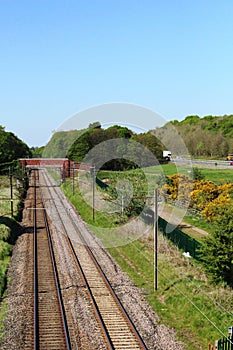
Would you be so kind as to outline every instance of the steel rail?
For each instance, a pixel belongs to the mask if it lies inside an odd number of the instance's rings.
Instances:
[[[50,254],[53,270],[57,296],[62,320],[63,330],[67,350],[72,350],[66,315],[63,301],[62,296],[58,273],[52,241],[51,233],[50,230],[47,216],[45,208],[42,190],[39,184],[39,175],[38,177],[38,182],[43,212],[43,216],[48,240]],[[38,296],[38,281],[37,248],[37,242],[36,235],[37,231],[36,214],[36,210],[37,210],[36,206],[37,200],[36,189],[37,185],[35,180],[34,185],[34,292],[34,350],[40,349],[39,334],[39,319]]]
[[[37,184],[36,181],[36,171],[34,171],[33,176],[34,176],[33,180],[34,190],[34,199],[33,220],[34,229],[33,240],[33,246],[34,266],[34,317],[34,350],[40,349],[39,348],[39,326],[38,305],[38,270],[37,249],[37,221],[36,204],[37,200],[36,189]]]
[[[69,211],[68,214],[70,217],[74,225],[75,225],[81,239],[86,248],[89,255],[93,261],[108,288],[112,296],[115,300],[123,315],[129,325],[132,332],[136,337],[140,345],[141,349],[142,349],[146,350],[147,348],[144,342],[136,328],[133,323],[127,312],[122,304],[120,300],[114,291],[106,275],[97,260],[95,256],[88,245],[88,243],[84,236],[82,235],[78,226],[74,219],[72,217]]]
[[[59,304],[61,312],[63,328],[64,330],[65,339],[66,339],[67,350],[71,350],[72,349],[71,344],[67,321],[64,304],[63,302],[60,283],[58,273],[53,246],[52,243],[52,239],[47,217],[46,210],[45,211],[44,209],[43,214],[46,228],[49,246],[52,262],[55,280],[56,285]],[[40,186],[40,193],[42,201],[42,207],[45,209],[44,200],[42,190]]]
[[[62,218],[58,209],[56,205],[54,205],[56,209],[57,213],[62,225],[63,229],[65,233],[65,237],[69,248],[74,259],[76,266],[77,266],[82,278],[85,285],[86,285],[87,289],[88,296],[92,303],[93,303],[94,307],[95,314],[99,323],[105,339],[106,340],[106,344],[109,350],[113,350],[115,349],[112,342],[111,338],[107,329],[104,322],[98,307],[92,292],[88,281],[87,280],[84,272],[81,265],[74,248],[65,226]],[[48,189],[51,194],[49,187]]]
[[[107,287],[112,296],[120,309],[122,314],[129,326],[129,327],[137,340],[139,345],[142,350],[148,350],[144,342],[125,309],[120,300],[114,291],[108,279],[90,248],[87,241],[82,234],[76,222],[69,211],[66,211],[81,240],[85,247],[91,259],[94,263]],[[100,312],[90,287],[80,263],[72,243],[58,209],[54,201],[55,207],[62,224],[64,231],[66,234],[66,238],[69,243],[69,247],[81,272],[83,278],[87,286],[88,292],[95,307],[99,322],[100,322],[103,327],[104,331],[105,338],[107,338],[109,342],[108,346],[111,349],[115,349],[112,343],[112,341],[106,326]],[[55,186],[54,189],[63,206],[62,200],[59,193],[57,192]],[[51,183],[49,178],[47,176],[47,180]],[[72,206],[74,210],[76,209]]]

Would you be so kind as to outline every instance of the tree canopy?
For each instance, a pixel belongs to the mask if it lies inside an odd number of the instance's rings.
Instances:
[[[162,142],[167,145],[167,148],[173,150],[175,142],[174,138],[172,137],[174,128],[176,129],[180,138],[182,138],[187,148],[190,155],[196,157],[205,157],[222,158],[226,159],[228,153],[233,153],[233,115],[217,116],[209,115],[201,118],[197,114],[192,116],[187,116],[184,120],[180,121],[175,120],[167,123],[162,127],[155,130],[155,135],[159,136]]]
[[[76,140],[67,152],[67,157],[78,162],[82,162],[88,153],[92,155],[88,159],[89,163],[93,162],[98,166],[98,160],[105,163],[101,165],[101,169],[122,170],[132,168],[139,166],[147,166],[156,164],[162,157],[163,146],[157,138],[149,132],[141,134],[134,134],[132,130],[118,125],[114,125],[106,129],[98,128],[89,129]],[[125,140],[123,141],[116,142],[116,140]]]
[[[233,222],[232,213],[233,207],[232,203],[225,206],[216,208],[218,211],[214,221],[216,229],[214,233],[207,236],[202,246],[202,256],[204,263],[205,268],[208,274],[210,275],[213,282],[227,284],[233,287]]]
[[[9,163],[20,158],[28,157],[31,156],[31,152],[28,146],[13,133],[11,132],[7,132],[3,126],[0,126],[0,163]]]

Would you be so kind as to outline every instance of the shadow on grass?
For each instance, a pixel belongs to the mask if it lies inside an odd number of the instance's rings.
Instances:
[[[13,218],[8,217],[4,216],[1,216],[0,219],[0,224],[2,224],[6,226],[10,229],[10,234],[8,239],[7,240],[8,243],[13,245],[14,244],[15,244],[17,237],[22,233],[23,229],[21,225]]]

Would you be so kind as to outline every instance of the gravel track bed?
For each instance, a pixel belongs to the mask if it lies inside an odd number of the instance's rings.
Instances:
[[[168,350],[174,349],[180,350],[184,349],[184,345],[179,341],[177,341],[175,331],[163,325],[159,324],[159,319],[152,309],[149,305],[141,291],[134,286],[132,282],[106,250],[99,239],[91,233],[86,224],[73,206],[61,192],[62,199],[65,204],[67,210],[75,219],[79,227],[87,240],[92,242],[90,246],[108,279],[113,286],[116,293],[130,317],[131,317],[143,339],[149,349]],[[52,221],[56,223],[58,221],[54,220]]]
[[[14,247],[11,262],[8,271],[8,277],[9,281],[6,301],[7,303],[7,309],[6,316],[4,321],[3,338],[0,343],[0,347],[2,350],[31,349],[34,347],[31,343],[33,328],[33,264],[32,260],[33,240],[32,229],[30,225],[32,210],[24,210],[22,225],[22,232],[20,234]],[[33,204],[31,200],[25,200],[25,208],[30,208]],[[29,189],[28,196],[30,197],[33,195]]]
[[[82,231],[89,240],[94,240],[95,244],[92,244],[92,249],[101,266],[130,317],[131,317],[149,350],[184,350],[184,345],[176,339],[175,331],[159,323],[159,319],[147,302],[141,290],[135,287],[128,277],[104,248],[101,243],[89,230],[80,216],[62,193],[64,206],[75,219]],[[93,350],[106,349],[101,332],[92,310],[91,306],[81,279],[77,275],[76,268],[69,252],[62,228],[58,221],[57,215],[53,206],[53,202],[49,200],[45,203],[52,229],[52,234],[62,291],[69,326],[72,345],[72,349]],[[30,210],[24,210],[23,226],[27,227],[26,232],[19,237],[15,246],[8,274],[11,280],[9,284],[7,301],[8,309],[5,321],[5,335],[0,344],[0,348],[4,350],[22,350],[33,349],[29,341],[33,328],[33,303],[32,284],[33,276],[32,257],[32,236],[30,232]],[[25,206],[32,205],[26,202]],[[45,196],[50,197],[46,191]]]

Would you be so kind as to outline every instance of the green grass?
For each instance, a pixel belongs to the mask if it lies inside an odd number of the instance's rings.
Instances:
[[[206,179],[214,182],[218,184],[233,182],[233,167],[228,167],[224,169],[216,167],[214,168],[207,168],[203,166],[203,168],[199,163],[198,165],[194,164],[192,166],[194,168],[198,166],[198,168]],[[161,174],[163,172],[164,175],[170,176],[177,173],[182,174],[189,175],[189,171],[191,170],[191,166],[181,165],[172,163],[168,163],[170,164],[166,164],[159,166],[161,167],[156,166],[145,168],[144,171],[146,174],[155,175]]]
[[[158,166],[154,166],[146,168],[143,169],[146,174],[157,175],[157,176],[163,174],[167,176],[170,176],[176,173],[184,174],[188,175],[188,171],[190,170],[190,166],[180,164],[179,163],[177,167],[176,164],[172,163],[167,163],[169,164],[165,164]]]
[[[204,175],[205,179],[212,181],[219,185],[220,184],[228,183],[232,183],[233,181],[233,166],[232,168],[222,169],[217,169],[219,168],[213,169],[204,169],[206,168],[200,169],[202,174]]]
[[[0,339],[4,336],[3,327],[3,322],[7,309],[7,305],[6,301],[4,301],[0,303]]]
[[[139,240],[125,246],[109,249],[111,254],[129,276],[136,286],[142,289],[148,301],[160,318],[160,322],[176,329],[179,339],[183,341],[186,345],[186,349],[192,350],[201,349],[207,349],[208,342],[214,343],[215,340],[221,338],[222,334],[218,332],[211,322],[212,322],[225,333],[232,320],[232,316],[225,312],[222,307],[231,310],[233,304],[221,299],[224,297],[232,298],[232,291],[211,286],[203,276],[200,266],[197,265],[184,259],[178,251],[167,242],[163,237],[159,235],[159,241],[160,247],[158,257],[158,290],[154,293],[153,286],[153,250],[149,242],[146,243]],[[221,302],[221,307],[216,304]]]
[[[94,213],[94,221],[93,218],[93,211],[91,206],[84,200],[80,194],[79,190],[76,187],[74,195],[72,193],[72,186],[71,181],[67,180],[62,186],[62,188],[64,192],[70,199],[73,205],[77,208],[78,208],[80,214],[86,222],[90,224],[94,224],[95,226],[104,227],[112,227],[117,226],[115,222],[119,220],[118,216],[111,214],[102,213],[101,211],[95,210]]]
[[[216,228],[215,227],[213,224],[205,221],[204,218],[199,217],[195,216],[190,216],[188,215],[184,217],[184,221],[191,225],[199,228],[209,233],[213,233],[214,232]],[[197,240],[203,240],[203,235],[200,235],[200,239]],[[198,235],[197,232],[196,234]],[[194,236],[193,238],[195,238]]]

